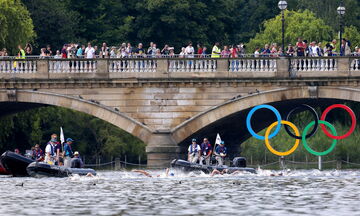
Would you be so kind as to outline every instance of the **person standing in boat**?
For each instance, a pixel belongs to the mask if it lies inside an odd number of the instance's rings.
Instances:
[[[202,165],[205,160],[205,165],[210,165],[210,161],[212,153],[212,147],[210,143],[206,137],[205,139],[204,137],[203,142],[201,145],[201,153],[200,164]]]
[[[39,161],[43,161],[44,159],[44,153],[40,147],[39,144],[36,144],[32,153],[32,156],[34,160]]]
[[[224,163],[224,159],[227,155],[227,148],[223,145],[225,145],[224,141],[222,141],[221,140],[220,145],[217,146],[215,150],[216,159],[219,166],[223,165]]]
[[[59,149],[59,144],[60,144],[57,140],[57,136],[56,134],[52,134],[51,136],[51,140],[47,143],[47,145],[45,149],[45,162],[47,163],[54,164],[58,162],[59,160],[60,149],[61,147]]]
[[[188,151],[188,161],[192,163],[197,163],[197,161],[198,161],[200,157],[201,149],[199,145],[197,144],[196,139],[192,139],[192,144],[189,146]]]
[[[71,146],[74,140],[70,138],[67,138],[65,143],[64,146],[64,150],[63,154],[64,158],[64,166],[70,168],[71,166],[71,159],[73,156],[72,146]]]

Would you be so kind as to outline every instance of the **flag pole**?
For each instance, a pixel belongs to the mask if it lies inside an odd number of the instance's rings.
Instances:
[[[64,135],[62,127],[60,127],[60,139],[62,150],[63,153],[64,149],[63,143],[65,142],[65,140]]]

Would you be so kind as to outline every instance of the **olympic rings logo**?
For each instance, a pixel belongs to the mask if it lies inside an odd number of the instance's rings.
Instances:
[[[337,140],[344,139],[351,135],[354,131],[356,126],[356,118],[355,114],[352,109],[345,105],[341,104],[335,104],[328,107],[325,110],[322,114],[319,121],[318,115],[315,110],[315,109],[308,105],[304,104],[295,108],[288,113],[286,120],[282,120],[281,116],[278,110],[272,106],[264,104],[265,105],[258,105],[251,109],[247,116],[246,120],[246,124],[247,128],[251,135],[257,139],[261,140],[265,140],[265,144],[269,151],[276,155],[281,156],[286,156],[292,154],[297,148],[299,144],[301,139],[304,146],[307,151],[312,154],[318,156],[323,156],[331,152],[335,147],[337,143]],[[338,135],[334,126],[325,120],[328,113],[335,108],[340,108],[345,110],[350,115],[352,123],[348,132],[343,135],[339,136]],[[266,129],[265,136],[261,136],[257,134],[252,128],[251,123],[251,119],[254,113],[260,109],[269,109],[276,115],[277,121],[273,123]],[[270,143],[269,139],[273,138],[279,133],[281,128],[281,124],[285,125],[285,129],[288,134],[292,137],[296,139],[295,143],[291,149],[287,151],[283,152],[278,151],[273,148]],[[308,138],[314,135],[316,133],[319,123],[322,131],[330,138],[334,140],[333,141],[329,149],[322,152],[318,152],[310,148],[306,140]],[[301,135],[298,129],[294,124],[289,121],[290,116],[297,113],[301,111],[310,111],[315,121],[310,122],[304,129]],[[273,133],[269,134],[274,127],[276,127]],[[331,133],[327,130],[325,126],[330,128]],[[308,132],[313,125],[313,129],[308,133]],[[294,132],[293,134],[289,128],[291,128]]]

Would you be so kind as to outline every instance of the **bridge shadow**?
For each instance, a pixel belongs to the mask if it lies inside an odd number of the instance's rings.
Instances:
[[[216,134],[219,133],[221,137],[226,143],[229,153],[230,158],[240,155],[241,149],[241,144],[248,139],[252,137],[246,126],[246,118],[248,114],[253,107],[234,113],[219,120],[203,128],[186,139],[179,144],[181,148],[181,152],[186,152],[186,149],[191,142],[191,137],[201,141],[205,137],[209,138],[210,141],[213,145],[216,138]],[[333,104],[346,102],[346,100],[338,99],[326,99],[318,98],[316,99],[297,99],[281,101],[271,103],[267,103],[278,109],[283,120],[285,120],[288,113],[294,108],[302,104],[307,104],[322,111],[328,106]],[[251,122],[254,131],[259,132],[264,129],[277,120],[276,117],[272,111],[265,109],[260,109],[254,113]],[[318,113],[320,119],[321,113]]]

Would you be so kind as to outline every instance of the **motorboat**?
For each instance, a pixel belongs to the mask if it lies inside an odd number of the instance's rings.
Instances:
[[[14,177],[24,177],[29,176],[26,170],[27,166],[31,163],[35,161],[32,159],[21,155],[10,151],[7,151],[3,153],[0,158],[1,163],[7,171],[11,173]]]
[[[229,166],[223,165],[219,166],[213,165],[202,165],[197,163],[193,163],[183,160],[179,159],[175,159],[171,162],[170,166],[175,169],[178,169],[184,172],[201,171],[205,173],[212,173],[213,170],[217,170],[221,172],[226,171],[226,173],[232,173],[240,171],[241,172],[245,172],[256,173],[256,170],[253,168],[246,167],[246,161],[243,157],[238,157],[233,159],[233,166]]]
[[[27,168],[26,168],[28,175],[32,176],[33,177],[67,177],[76,174],[81,176],[90,175],[90,174],[94,176],[96,175],[96,171],[92,169],[88,168],[69,168],[62,166],[51,165],[47,163],[41,162],[34,162],[30,164],[29,164]]]

